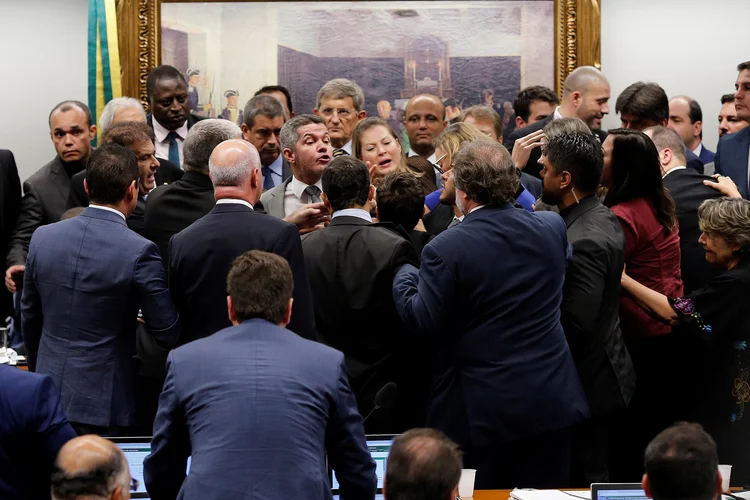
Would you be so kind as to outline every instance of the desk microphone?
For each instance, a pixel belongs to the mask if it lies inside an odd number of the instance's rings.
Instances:
[[[373,408],[363,420],[363,425],[369,417],[378,409],[391,407],[395,401],[398,389],[397,384],[388,381],[378,392],[375,397],[375,404]]]

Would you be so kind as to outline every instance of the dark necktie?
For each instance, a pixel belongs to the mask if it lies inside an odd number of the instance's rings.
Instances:
[[[317,203],[321,201],[320,195],[321,191],[317,186],[313,185],[306,187],[305,192],[309,198],[309,203]]]
[[[454,216],[453,221],[452,219],[451,223],[446,227],[449,228],[453,227],[461,223],[461,220]]]
[[[167,137],[169,141],[169,149],[168,160],[176,165],[181,168],[179,153],[179,146],[177,141],[178,135],[175,131],[170,131]]]
[[[343,149],[338,148],[334,148],[333,153],[333,158],[345,155],[348,155],[349,153]]]
[[[263,190],[266,191],[271,189],[275,187],[272,177],[273,173],[269,165],[264,167],[262,167],[263,183]]]

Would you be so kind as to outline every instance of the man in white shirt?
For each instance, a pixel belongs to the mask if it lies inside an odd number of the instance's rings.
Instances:
[[[362,90],[355,82],[345,79],[333,79],[322,86],[317,95],[317,104],[313,114],[323,117],[330,136],[330,140],[336,156],[343,154],[352,154],[352,136],[357,123],[366,117],[366,112],[364,108],[364,94]]]
[[[410,147],[406,157],[422,156],[435,166],[437,162],[433,142],[447,126],[444,103],[438,97],[430,94],[420,94],[411,98],[408,102],[405,109],[405,125]],[[436,168],[436,183],[441,186],[440,173]]]
[[[714,157],[714,153],[703,146],[702,141],[702,111],[700,106],[695,99],[687,96],[676,96],[669,100],[669,117],[667,126],[677,132],[687,148],[700,158],[704,165],[713,161]]]
[[[183,159],[183,144],[189,129],[202,118],[191,114],[188,93],[188,85],[183,75],[174,67],[167,65],[161,65],[150,72],[147,81],[147,94],[149,99],[151,112],[148,116],[148,124],[154,129],[156,156],[168,160],[181,167]]]

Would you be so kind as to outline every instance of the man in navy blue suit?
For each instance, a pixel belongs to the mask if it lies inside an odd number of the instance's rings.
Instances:
[[[565,269],[570,252],[564,221],[552,212],[531,213],[513,207],[512,201],[518,187],[518,176],[509,152],[497,142],[477,141],[464,144],[456,156],[453,169],[457,203],[465,221],[438,236],[423,249],[420,271],[409,265],[401,267],[393,283],[393,293],[400,316],[417,334],[435,339],[438,348],[437,371],[428,410],[428,425],[444,432],[465,450],[465,467],[477,469],[476,484],[477,489],[521,487],[548,488],[569,483],[571,427],[589,416],[586,399],[560,321],[560,309]]]
[[[125,221],[137,204],[139,171],[135,153],[122,146],[111,144],[96,149],[89,162],[85,182],[91,204],[79,216],[37,229],[32,238],[27,259],[21,310],[23,335],[30,368],[51,376],[61,393],[62,406],[76,430],[82,434],[118,435],[140,433],[150,423],[141,421],[138,406],[138,363],[135,359],[137,318],[140,308],[147,328],[159,344],[168,347],[175,344],[179,330],[178,316],[169,296],[163,265],[156,245],[128,229]]]
[[[342,498],[372,499],[376,488],[375,466],[366,445],[363,425],[347,377],[343,354],[324,345],[304,339],[284,328],[292,316],[292,291],[295,286],[289,264],[279,255],[253,250],[236,258],[227,278],[227,310],[233,326],[174,350],[169,355],[166,378],[154,427],[152,452],[144,462],[144,479],[152,499],[199,498],[206,500],[232,498],[331,499],[331,492],[326,465],[326,456],[338,479]],[[186,476],[186,461],[192,455],[190,473]]]
[[[693,98],[686,96],[675,96],[669,100],[669,112],[668,127],[678,133],[687,149],[696,155],[704,165],[713,162],[715,153],[707,149],[702,142],[702,123],[703,115],[702,110],[698,102]]]
[[[0,441],[0,498],[5,500],[24,499],[41,499],[50,497],[50,476],[54,469],[55,459],[61,447],[68,441],[76,436],[60,406],[59,392],[50,377],[42,375],[25,372],[14,367],[0,365]]]
[[[735,133],[726,135],[720,138],[715,157],[715,172],[730,177],[735,183],[743,198],[748,199],[749,195],[748,182],[748,171],[750,140],[750,127],[746,127]],[[739,73],[735,85],[736,90],[734,103],[738,119],[750,123],[750,60],[737,65]]]

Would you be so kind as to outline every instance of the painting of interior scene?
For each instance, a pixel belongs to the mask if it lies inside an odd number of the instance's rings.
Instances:
[[[197,115],[241,121],[244,104],[262,85],[283,85],[289,89],[296,114],[314,111],[318,89],[328,80],[345,77],[358,83],[364,91],[367,116],[380,116],[388,120],[409,146],[403,127],[404,104],[415,94],[428,93],[441,97],[446,106],[446,120],[456,119],[463,108],[479,104],[493,107],[503,119],[505,135],[513,131],[514,121],[512,101],[521,88],[531,85],[554,87],[554,2],[550,0],[531,1],[273,2],[161,3],[161,62],[178,68],[188,79],[191,110]]]

